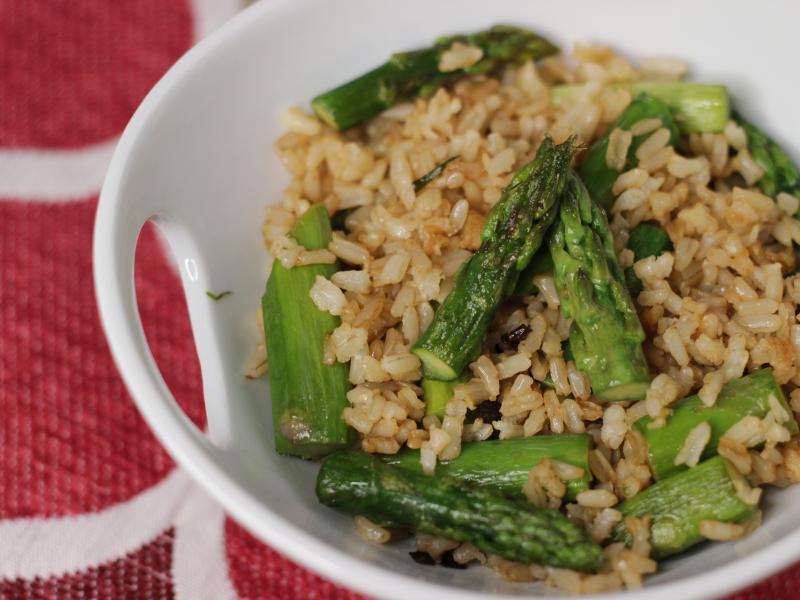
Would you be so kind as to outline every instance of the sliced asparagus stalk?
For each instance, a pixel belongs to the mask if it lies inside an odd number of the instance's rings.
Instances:
[[[598,398],[609,401],[633,400],[643,398],[649,385],[650,373],[641,347],[645,336],[626,286],[623,273],[616,259],[613,242],[604,211],[593,202],[579,177],[571,171],[562,199],[558,217],[550,233],[549,246],[554,265],[554,276],[562,311],[565,317],[574,319],[569,339],[569,346],[578,368],[588,375],[594,393]]]
[[[673,246],[668,234],[656,222],[642,222],[631,230],[627,246],[635,254],[633,259],[637,261],[650,256],[658,256],[663,252],[672,250]],[[625,271],[625,280],[632,297],[636,297],[643,290],[643,285],[636,275],[633,267],[628,267]]]
[[[730,97],[726,87],[722,85],[703,84],[681,81],[634,81],[613,84],[614,87],[626,89],[634,96],[644,93],[659,99],[668,106],[682,131],[689,132],[722,132],[730,116]],[[552,99],[557,104],[568,101],[582,92],[582,84],[556,86],[552,91]]]
[[[678,131],[668,106],[660,100],[648,95],[637,96],[604,135],[597,139],[586,154],[577,170],[589,191],[592,198],[606,210],[610,210],[614,203],[615,198],[612,192],[613,184],[621,173],[636,166],[639,162],[635,154],[637,149],[653,132],[634,136],[629,147],[625,164],[620,170],[608,165],[607,154],[610,136],[614,129],[629,130],[638,122],[649,119],[660,119],[663,126],[671,132],[670,144],[674,144],[678,137]]]
[[[652,419],[648,416],[638,420],[635,425],[647,442],[650,466],[655,478],[660,480],[686,469],[686,465],[675,465],[674,461],[690,431],[705,421],[710,425],[712,434],[701,459],[716,455],[719,442],[724,433],[748,414],[762,419],[770,410],[769,396],[774,397],[791,418],[784,424],[792,434],[798,433],[798,426],[771,369],[765,368],[725,384],[712,407],[706,407],[697,395],[688,397],[671,406],[672,414],[662,428],[651,428]]]
[[[511,498],[524,498],[523,489],[529,471],[543,459],[552,459],[584,469],[581,477],[562,481],[566,487],[565,501],[574,501],[577,494],[588,489],[591,478],[588,462],[590,440],[587,434],[562,434],[558,435],[543,435],[505,440],[492,440],[462,444],[461,454],[454,460],[437,462],[436,476],[448,476],[475,487],[483,487]],[[397,454],[381,458],[388,464],[421,473],[420,452],[415,450],[406,449]]]
[[[445,381],[423,378],[422,382],[423,398],[426,404],[426,414],[430,415],[434,415],[440,418],[444,416],[446,405],[453,396],[456,385],[469,381],[472,374],[468,371],[464,371],[455,380],[449,381]]]
[[[659,558],[681,551],[704,540],[700,532],[700,523],[705,520],[741,523],[752,517],[757,507],[746,504],[739,498],[726,462],[720,457],[714,457],[693,468],[660,481],[616,507],[623,515],[638,517],[651,515],[651,540],[654,557]],[[615,530],[615,537],[618,541],[631,542],[631,538],[622,521]]]
[[[527,30],[511,26],[497,25],[488,30],[466,35],[458,35],[439,38],[432,47],[413,51],[394,54],[386,63],[357,78],[314,98],[311,103],[315,112],[325,123],[338,130],[347,129],[369,119],[398,102],[416,96],[426,97],[432,95],[444,82],[471,74],[486,73],[509,63],[522,63],[528,60],[535,60],[557,52],[557,47],[539,35]],[[481,55],[471,67],[445,71],[440,70],[442,55],[456,42],[480,48]]]
[[[502,301],[512,293],[520,273],[528,264],[541,243],[545,233],[555,217],[558,198],[563,188],[576,143],[571,139],[558,146],[546,137],[534,159],[517,173],[497,204],[490,213],[482,230],[482,245],[461,269],[456,279],[455,288],[437,310],[433,322],[411,349],[423,363],[425,376],[430,379],[453,380],[467,365],[479,355],[484,338],[496,310]]]
[[[673,112],[677,125],[684,131],[709,132],[722,132],[730,117],[730,97],[727,89],[724,85],[703,84],[688,82],[660,81],[640,81],[631,83],[629,90],[635,95],[644,93],[655,97],[666,103]]]
[[[585,532],[556,511],[509,499],[484,489],[472,489],[448,477],[431,477],[387,465],[377,458],[361,452],[345,451],[331,455],[323,464],[317,479],[316,493],[321,503],[357,515],[363,515],[380,525],[407,527],[419,532],[432,534],[456,541],[471,543],[481,550],[523,563],[536,563],[582,570],[596,569],[604,563],[602,548],[589,540]]]
[[[734,119],[746,132],[748,149],[752,157],[764,172],[757,184],[763,193],[776,199],[778,194],[782,192],[800,198],[800,173],[790,157],[783,148],[756,126],[744,119],[739,114],[734,114]],[[800,247],[795,242],[795,267],[789,275],[794,275],[800,271]],[[794,215],[794,219],[800,219],[800,209]]]
[[[285,268],[278,261],[274,261],[262,303],[267,346],[275,443],[278,453],[308,458],[317,458],[348,445],[352,440],[351,432],[342,418],[342,412],[347,404],[346,394],[350,386],[346,364],[325,365],[323,361],[324,338],[340,324],[339,318],[317,308],[309,297],[309,292],[318,274],[328,278],[339,269],[336,265],[322,264]],[[308,250],[326,248],[331,239],[330,221],[325,206],[320,204],[311,207],[298,221],[289,235]]]
[[[773,140],[757,127],[745,120],[740,115],[734,115],[735,121],[746,131],[748,150],[755,161],[765,172],[757,184],[763,193],[775,198],[780,191],[800,197],[800,174],[787,153]],[[795,217],[800,217],[798,212]]]
[[[666,251],[672,250],[673,246],[669,236],[656,222],[645,221],[633,228],[630,233],[627,247],[633,251],[635,260],[637,261],[650,256],[657,256]]]

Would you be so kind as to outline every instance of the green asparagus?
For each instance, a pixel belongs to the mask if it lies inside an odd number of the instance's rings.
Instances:
[[[511,498],[524,498],[523,490],[529,471],[543,459],[551,459],[566,463],[583,469],[583,475],[579,478],[563,481],[566,487],[565,501],[574,501],[577,494],[588,489],[591,478],[588,462],[590,439],[587,434],[561,434],[557,435],[540,435],[524,438],[463,443],[460,455],[455,459],[437,463],[436,476],[448,476],[475,487],[483,487]],[[406,449],[397,454],[384,457],[384,463],[421,473],[420,453],[416,450]]]
[[[575,147],[573,138],[557,146],[547,137],[542,143],[534,159],[518,172],[488,216],[482,231],[482,245],[462,267],[456,278],[455,287],[437,310],[432,323],[411,349],[422,361],[425,376],[430,379],[453,380],[479,355],[487,330],[500,303],[512,293],[519,277],[540,245],[557,212],[557,202],[565,183]]]
[[[484,489],[472,489],[448,477],[431,477],[384,464],[381,460],[365,453],[344,451],[333,454],[322,465],[317,479],[316,494],[321,503],[357,515],[362,515],[381,525],[403,527],[461,542],[470,542],[481,550],[518,562],[535,563],[582,570],[593,570],[605,563],[602,548],[589,540],[585,532],[558,512],[509,499]]]
[[[745,131],[747,138],[747,145],[751,156],[764,172],[757,184],[763,193],[774,198],[782,191],[800,198],[800,173],[786,152],[773,140],[757,127],[745,120],[740,115],[735,114],[734,119]],[[795,218],[800,218],[800,211],[795,214]]]
[[[616,507],[625,516],[651,516],[651,540],[654,557],[659,558],[679,552],[704,540],[699,530],[701,520],[741,523],[753,516],[756,507],[744,503],[738,496],[728,466],[721,457],[714,457],[689,470],[660,481]],[[622,521],[615,529],[615,540],[631,543],[631,537]]]
[[[472,375],[467,369],[454,380],[446,381],[424,378],[422,379],[423,398],[426,405],[426,414],[430,415],[434,415],[440,418],[444,416],[446,405],[453,396],[456,385],[469,381]]]
[[[341,415],[347,403],[346,394],[349,388],[347,367],[343,364],[324,365],[323,360],[324,337],[340,324],[339,318],[318,309],[308,296],[317,276],[329,277],[339,268],[335,265],[323,264],[284,268],[279,261],[274,261],[262,301],[265,331],[270,370],[270,382],[275,443],[278,453],[308,458],[317,458],[348,445],[353,438]],[[289,234],[306,249],[326,248],[331,238],[330,221],[325,206],[320,204],[311,207],[298,221]]]
[[[538,293],[538,286],[534,283],[534,278],[539,275],[546,273],[552,273],[553,269],[553,263],[549,251],[544,244],[534,255],[527,267],[521,273],[514,292],[514,296],[524,296]]]
[[[624,276],[615,256],[613,241],[604,212],[592,199],[578,176],[571,171],[556,220],[549,238],[549,247],[554,265],[554,278],[564,316],[574,318],[569,338],[569,345],[578,368],[588,375],[594,393],[598,398],[609,401],[633,400],[643,398],[650,382],[650,373],[641,347],[645,336],[624,281]]]
[[[758,128],[735,113],[734,120],[744,129],[747,139],[748,150],[755,161],[763,170],[763,174],[757,183],[763,193],[774,198],[782,191],[800,199],[800,173],[789,156],[783,148]],[[795,264],[794,269],[786,275],[793,275],[800,272],[800,247],[795,242],[794,246],[795,256]],[[800,219],[800,209],[794,215],[794,219]]]
[[[602,137],[596,140],[586,154],[577,170],[588,189],[592,198],[606,210],[610,210],[616,198],[612,192],[613,185],[621,173],[636,166],[639,162],[635,154],[637,149],[652,133],[647,133],[633,137],[624,166],[620,169],[611,168],[606,160],[610,135],[616,129],[629,130],[638,122],[648,119],[660,119],[663,126],[671,132],[670,144],[674,144],[678,137],[678,131],[668,106],[659,99],[643,94],[635,98],[617,120]]]
[[[724,385],[713,406],[706,407],[698,396],[687,397],[669,408],[673,411],[663,428],[650,427],[652,420],[649,416],[638,420],[635,425],[645,438],[648,448],[649,461],[654,477],[659,480],[686,469],[686,465],[675,465],[674,461],[690,431],[705,421],[710,425],[712,434],[702,456],[703,460],[716,454],[719,441],[726,431],[744,417],[750,415],[763,419],[770,410],[769,396],[773,396],[791,418],[784,424],[792,434],[798,433],[798,426],[786,401],[781,388],[768,367],[730,382]]]
[[[530,31],[516,27],[497,25],[488,30],[466,35],[458,35],[439,38],[432,47],[392,55],[388,62],[357,78],[314,98],[311,103],[315,112],[325,123],[338,130],[347,129],[369,119],[398,102],[416,96],[426,97],[432,95],[443,83],[466,75],[486,73],[509,63],[522,63],[529,60],[535,60],[557,52],[557,47],[542,37]],[[440,70],[442,56],[456,42],[477,47],[481,52],[480,58],[471,66],[447,71]]]
[[[651,256],[658,256],[663,252],[672,250],[673,246],[668,234],[655,222],[642,222],[631,230],[627,246],[634,254],[634,260],[638,261]],[[633,267],[628,267],[625,271],[625,278],[628,289],[632,297],[636,297],[643,290],[643,285],[636,275]]]
[[[657,256],[666,251],[672,250],[673,246],[669,236],[656,222],[645,221],[633,228],[630,233],[627,246],[634,254],[634,259],[637,261],[650,256]]]
[[[703,84],[681,81],[635,81],[612,84],[614,87],[626,89],[634,96],[644,93],[659,99],[669,107],[682,132],[721,132],[727,123],[730,115],[730,97],[726,86]],[[554,103],[559,104],[577,96],[581,91],[583,85],[563,85],[553,88],[552,95]]]

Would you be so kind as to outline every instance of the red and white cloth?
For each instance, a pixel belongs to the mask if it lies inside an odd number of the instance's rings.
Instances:
[[[361,597],[317,577],[260,543],[232,521],[171,461],[139,416],[114,367],[97,317],[91,271],[91,234],[99,187],[119,133],[149,88],[192,43],[240,9],[241,0],[0,0],[0,599],[168,598],[221,600],[232,598],[307,599],[355,599]],[[150,229],[144,232],[137,255],[137,290],[143,321],[157,360],[173,392],[190,417],[201,426],[204,422],[199,370],[178,280]],[[735,596],[741,600],[799,598],[800,565]]]

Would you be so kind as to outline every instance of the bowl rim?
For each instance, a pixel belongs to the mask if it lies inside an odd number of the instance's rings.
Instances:
[[[110,163],[99,198],[93,237],[93,273],[100,318],[115,362],[130,394],[148,424],[164,447],[181,467],[234,518],[264,542],[303,566],[339,584],[369,595],[399,600],[414,597],[454,600],[495,598],[512,600],[520,596],[479,592],[416,579],[371,564],[346,553],[286,521],[243,489],[227,472],[215,449],[181,427],[166,404],[172,401],[168,391],[155,380],[159,378],[145,362],[131,359],[135,345],[130,328],[123,323],[129,316],[120,305],[120,297],[111,284],[118,276],[118,264],[114,259],[113,223],[118,216],[128,162],[150,117],[173,88],[177,87],[209,56],[234,40],[241,31],[264,19],[279,18],[282,11],[304,4],[306,0],[271,0],[252,4],[188,50],[161,78],[148,93],[123,131]],[[671,600],[675,598],[704,598],[727,594],[770,575],[800,558],[800,532],[800,527],[779,540],[725,565],[702,574],[635,590],[638,600]],[[596,600],[620,600],[633,597],[629,591],[591,595]],[[162,406],[155,406],[152,395],[161,396]]]

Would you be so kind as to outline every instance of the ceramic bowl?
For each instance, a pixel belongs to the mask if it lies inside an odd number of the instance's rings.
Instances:
[[[259,338],[253,316],[259,305],[269,264],[259,232],[267,203],[278,202],[288,177],[270,147],[280,132],[278,116],[288,105],[307,105],[311,97],[382,62],[394,51],[424,46],[440,34],[477,30],[496,23],[520,24],[542,32],[567,48],[577,41],[603,42],[632,57],[671,56],[688,60],[694,79],[728,84],[738,107],[783,142],[800,138],[800,118],[794,102],[798,76],[787,64],[795,54],[796,23],[800,21],[800,4],[786,2],[769,4],[738,0],[674,0],[670,2],[551,0],[405,0],[398,2],[375,0],[265,0],[250,7],[187,53],[150,92],[124,132],[110,167],[97,212],[94,259],[96,286],[102,320],[119,369],[142,413],[168,451],[228,512],[261,539],[301,564],[341,584],[377,597],[466,599],[546,594],[540,587],[505,582],[486,569],[454,570],[416,565],[408,556],[409,544],[374,546],[357,537],[351,519],[318,504],[313,493],[316,464],[277,456],[273,450],[268,382],[245,380],[241,366]],[[199,432],[178,408],[155,364],[142,331],[133,288],[134,249],[142,224],[153,220],[167,240],[183,282],[202,372],[209,431]],[[763,528],[740,542],[707,545],[666,562],[635,597],[642,600],[707,597],[723,594],[767,575],[800,557],[800,487],[765,495]],[[218,304],[208,300],[206,290],[233,290],[234,294]],[[623,598],[623,592],[602,597]]]

